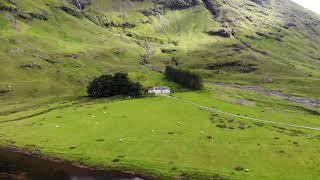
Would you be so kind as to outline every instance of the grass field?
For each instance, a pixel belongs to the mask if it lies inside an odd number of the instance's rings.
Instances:
[[[190,104],[178,101],[165,97],[147,97],[136,99],[122,99],[116,98],[96,101],[85,99],[80,102],[74,101],[53,104],[7,116],[1,116],[2,121],[15,117],[25,117],[34,114],[34,116],[14,122],[0,123],[0,138],[1,144],[13,145],[33,151],[38,150],[49,156],[60,157],[67,160],[78,161],[87,165],[140,171],[164,178],[171,176],[187,176],[187,174],[198,174],[194,177],[206,179],[210,176],[215,177],[219,176],[234,179],[316,179],[319,175],[319,162],[317,158],[320,154],[319,132],[315,131],[252,122],[206,111]],[[286,102],[276,98],[269,98],[249,92],[236,93],[236,89],[228,88],[213,86],[208,86],[205,91],[178,93],[173,96],[227,112],[276,121],[309,126],[320,127],[319,114],[316,114],[317,110],[309,111],[297,105]],[[46,109],[53,109],[48,112],[36,114]]]

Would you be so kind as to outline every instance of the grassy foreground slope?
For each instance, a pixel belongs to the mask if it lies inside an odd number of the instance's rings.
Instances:
[[[0,140],[2,144],[13,145],[33,151],[39,151],[46,155],[58,157],[92,166],[140,171],[164,178],[175,176],[185,177],[192,175],[197,179],[215,177],[239,179],[316,179],[319,175],[319,144],[319,132],[269,124],[257,123],[204,110],[187,103],[174,100],[167,97],[149,97],[151,98],[134,99],[89,101],[76,104],[72,103],[55,104],[37,109],[25,113],[33,114],[44,109],[61,106],[55,110],[13,122],[0,123]],[[239,113],[245,116],[314,127],[319,127],[319,113],[305,111],[302,107],[282,101],[276,98],[270,98],[249,92],[241,92],[237,97],[233,97],[238,90],[230,88],[222,88],[218,86],[209,86],[207,91],[199,93],[179,93],[174,96],[231,113]],[[249,168],[249,172],[244,171]]]

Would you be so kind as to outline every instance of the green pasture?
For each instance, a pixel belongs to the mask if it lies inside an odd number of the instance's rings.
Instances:
[[[220,177],[235,179],[299,179],[303,178],[314,179],[319,176],[319,161],[315,158],[319,156],[319,132],[282,126],[251,122],[246,120],[204,110],[191,104],[160,96],[161,97],[147,97],[135,99],[115,98],[96,101],[88,99],[80,101],[75,100],[43,106],[7,116],[1,116],[1,120],[22,117],[19,121],[0,123],[0,140],[2,145],[13,145],[33,151],[39,151],[46,155],[83,163],[87,165],[109,168],[134,170],[166,179],[171,176],[184,176],[197,174],[198,178]],[[248,92],[240,92],[235,96],[237,90],[226,88],[221,92],[222,87],[210,86],[205,91],[178,93],[173,96],[189,101],[231,113],[281,122],[319,127],[319,115],[316,110],[312,111],[276,98],[270,98]],[[50,111],[42,113],[45,109]]]

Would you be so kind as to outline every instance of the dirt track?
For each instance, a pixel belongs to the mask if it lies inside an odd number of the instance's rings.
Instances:
[[[190,104],[194,106],[208,111],[226,115],[239,118],[244,119],[255,122],[260,122],[268,124],[279,125],[291,127],[302,129],[307,129],[311,130],[320,131],[320,128],[316,127],[307,126],[301,125],[292,124],[288,123],[277,122],[273,121],[260,119],[243,116],[234,114],[216,109],[201,105],[191,101],[186,100],[171,96],[165,96],[167,97],[174,100]]]

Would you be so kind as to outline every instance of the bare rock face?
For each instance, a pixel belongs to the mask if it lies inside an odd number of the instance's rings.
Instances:
[[[216,18],[217,18],[220,16],[220,12],[221,13],[217,3],[215,0],[203,0],[203,2],[210,13]]]
[[[91,0],[67,0],[74,5],[76,7],[81,10],[85,8],[87,6],[91,4]]]
[[[298,5],[294,3],[293,3],[289,0],[276,0],[278,1],[273,1],[273,5],[278,18],[279,18],[284,22],[282,26],[283,28],[291,30],[296,30],[303,33],[306,37],[313,39],[318,39],[320,36],[320,16],[317,15],[312,12],[302,8]]]

